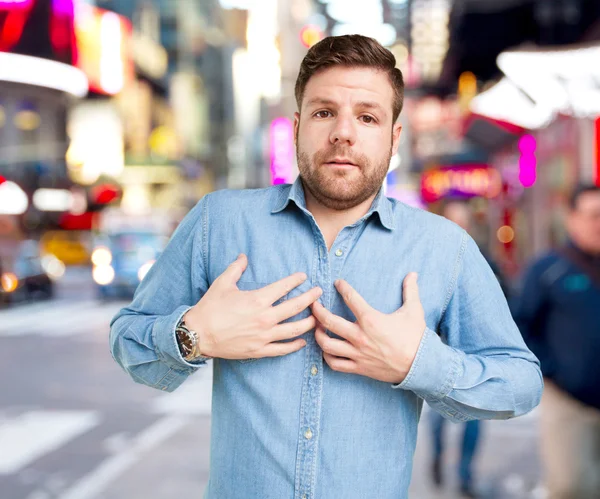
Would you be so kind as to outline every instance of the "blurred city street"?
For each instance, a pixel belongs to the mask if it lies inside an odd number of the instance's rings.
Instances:
[[[295,499],[350,499],[380,490],[379,496],[406,494],[410,458],[396,442],[412,441],[419,428],[409,499],[534,499],[600,496],[600,383],[600,0],[0,0],[0,379],[0,499],[163,499],[201,497],[209,479],[211,421],[214,466],[208,497],[222,499],[280,498],[293,484]],[[279,378],[270,363],[245,364],[299,344],[308,337],[307,357],[284,357]],[[212,415],[212,360],[172,393],[167,393],[202,355],[218,359]],[[465,425],[441,421],[426,403],[418,423],[418,395]],[[299,314],[295,294],[311,283],[313,294]],[[307,274],[302,284],[277,287],[292,271]],[[344,414],[355,419],[334,431],[321,431],[328,419],[346,422]],[[367,305],[339,287],[342,279],[352,283]],[[221,276],[230,268],[241,272],[236,288]],[[478,418],[520,414],[533,411],[516,419],[477,422]],[[393,393],[375,382],[402,381]],[[136,297],[129,312],[109,322]],[[338,378],[338,371],[368,376]],[[381,466],[364,456],[381,456]]]
[[[167,499],[186,496],[198,497],[208,478],[211,376],[209,369],[199,371],[174,393],[166,394],[131,382],[111,359],[108,344],[108,325],[111,318],[125,302],[101,303],[94,298],[89,268],[69,268],[57,291],[57,297],[49,302],[25,304],[0,312],[0,376],[3,380],[0,401],[0,498],[5,499],[133,499]],[[512,421],[485,423],[480,458],[477,464],[480,490],[483,498],[508,499],[544,498],[538,488],[539,470],[536,447],[536,417],[535,413]],[[454,498],[457,484],[455,469],[458,427],[451,425],[448,432],[447,487],[437,492],[430,485],[428,417],[423,413],[410,496],[416,499]]]

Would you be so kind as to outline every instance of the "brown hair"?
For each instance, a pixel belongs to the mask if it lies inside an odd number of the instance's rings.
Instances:
[[[402,72],[396,66],[396,61],[393,54],[372,38],[354,34],[355,35],[331,36],[325,38],[310,48],[301,64],[295,87],[295,95],[298,107],[300,109],[306,85],[311,77],[318,72],[333,66],[360,67],[367,67],[377,69],[386,72],[394,90],[393,113],[393,122],[395,123],[402,109],[404,96],[404,84]]]

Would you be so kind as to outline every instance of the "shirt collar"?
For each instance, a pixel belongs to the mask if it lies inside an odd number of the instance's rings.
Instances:
[[[304,189],[302,183],[299,175],[293,184],[287,186],[281,190],[271,213],[275,214],[283,211],[289,204],[292,200],[302,211],[307,211]],[[380,189],[373,202],[367,214],[358,221],[359,222],[367,219],[373,215],[373,213],[377,213],[381,224],[388,230],[394,230],[395,227],[392,201],[383,194],[383,189]]]

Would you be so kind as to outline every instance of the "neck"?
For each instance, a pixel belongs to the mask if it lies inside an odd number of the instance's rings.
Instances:
[[[314,217],[325,238],[328,250],[330,249],[340,231],[345,227],[354,223],[367,214],[377,194],[373,195],[358,205],[345,210],[336,210],[325,206],[318,202],[311,194],[308,189],[304,189],[306,204],[308,210]]]

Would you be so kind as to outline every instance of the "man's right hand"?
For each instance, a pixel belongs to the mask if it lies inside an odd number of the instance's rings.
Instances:
[[[184,317],[187,327],[195,331],[199,337],[201,354],[205,356],[228,359],[243,359],[282,356],[299,350],[307,344],[303,339],[281,342],[281,340],[290,340],[316,327],[316,321],[313,315],[301,320],[280,324],[283,321],[298,314],[318,300],[322,293],[321,288],[315,287],[299,296],[272,307],[274,303],[306,280],[307,276],[302,273],[296,273],[258,290],[250,291],[240,291],[236,285],[248,265],[247,257],[242,254],[216,279],[199,302],[186,313]]]

